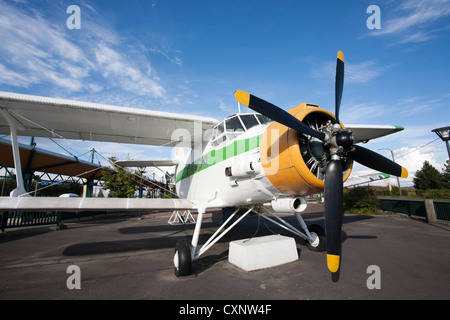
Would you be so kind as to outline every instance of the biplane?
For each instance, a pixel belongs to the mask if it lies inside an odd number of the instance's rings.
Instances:
[[[394,162],[361,146],[360,143],[400,131],[403,127],[390,125],[343,125],[339,117],[344,81],[344,55],[340,50],[337,55],[334,114],[314,104],[304,103],[286,111],[260,98],[240,90],[234,92],[237,101],[256,112],[234,114],[221,121],[205,117],[97,104],[3,92],[0,93],[0,133],[10,133],[17,175],[17,188],[7,197],[0,198],[1,210],[46,210],[73,211],[118,209],[123,210],[152,209],[197,210],[198,214],[192,239],[178,241],[174,255],[174,268],[176,276],[186,276],[192,272],[192,263],[204,253],[259,204],[264,212],[259,214],[305,240],[310,250],[327,252],[327,265],[331,273],[338,273],[341,261],[341,234],[343,210],[343,184],[350,176],[354,161],[382,173],[407,178],[407,170]],[[37,198],[23,196],[25,192],[20,177],[20,156],[17,144],[17,134],[28,136],[73,139],[172,147],[177,149],[188,148],[189,152],[164,160],[149,160],[139,165],[175,166],[175,183],[178,199]],[[198,242],[204,214],[208,208],[245,206],[248,210],[231,223],[238,209],[229,217],[200,249]],[[305,196],[324,191],[324,228],[318,225],[307,226],[301,215],[307,204]],[[301,227],[297,228],[281,218],[278,213],[293,213]]]

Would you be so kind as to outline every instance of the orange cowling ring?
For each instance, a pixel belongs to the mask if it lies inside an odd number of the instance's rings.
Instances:
[[[274,121],[267,128],[262,137],[260,145],[260,156],[263,169],[266,176],[273,186],[283,193],[289,196],[302,196],[315,193],[322,192],[324,188],[324,182],[311,173],[304,161],[300,151],[298,132]],[[301,121],[308,115],[313,112],[318,112],[323,113],[334,119],[333,115],[327,111],[320,108],[316,105],[306,104],[305,103],[293,108],[288,112]],[[343,181],[345,182],[351,173],[352,163],[350,163],[349,169],[344,174]],[[340,127],[344,128],[342,123]]]

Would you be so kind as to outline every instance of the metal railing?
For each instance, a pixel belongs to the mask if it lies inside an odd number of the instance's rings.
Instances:
[[[7,228],[28,226],[32,226],[53,224],[57,224],[60,220],[60,215],[55,212],[46,213],[48,212],[3,212],[1,222],[1,229]]]

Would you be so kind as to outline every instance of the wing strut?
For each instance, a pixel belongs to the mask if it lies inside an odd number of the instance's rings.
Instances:
[[[10,128],[11,140],[15,168],[16,170],[16,179],[17,187],[10,192],[10,197],[17,197],[27,195],[24,185],[23,181],[22,168],[20,157],[20,153],[19,148],[17,134],[17,129],[21,127],[21,124],[4,109],[0,107],[0,112],[6,120]]]

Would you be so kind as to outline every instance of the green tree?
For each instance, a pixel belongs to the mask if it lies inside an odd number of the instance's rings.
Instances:
[[[76,183],[63,183],[61,184],[56,184],[49,186],[43,186],[46,188],[42,188],[42,186],[38,186],[37,196],[40,197],[57,197],[61,195],[62,194],[69,193],[73,193],[82,196],[83,192],[83,185]],[[36,183],[36,182],[33,183],[35,189]]]
[[[442,170],[443,187],[447,189],[450,189],[450,160],[447,160],[445,164],[444,165],[443,172]]]
[[[102,178],[105,182],[105,189],[109,189],[109,193],[108,197],[113,198],[135,198],[135,193],[138,189],[139,180],[136,177],[136,173],[137,172],[133,173],[127,169],[120,167],[116,167],[116,172],[106,172]],[[117,158],[113,157],[109,159],[111,163],[115,162]]]
[[[378,201],[374,191],[371,187],[367,186],[358,186],[360,187],[348,188],[344,189],[344,201],[343,205],[345,210],[350,212],[361,213],[367,213],[376,212],[378,205]]]
[[[438,170],[431,165],[428,161],[425,161],[421,169],[417,171],[413,180],[415,188],[420,190],[433,189],[439,189],[443,188],[442,177]]]

